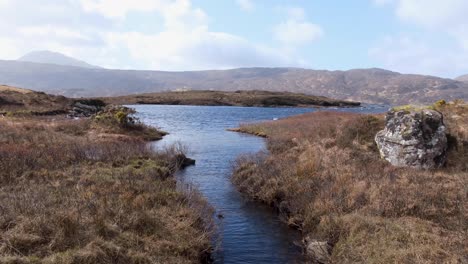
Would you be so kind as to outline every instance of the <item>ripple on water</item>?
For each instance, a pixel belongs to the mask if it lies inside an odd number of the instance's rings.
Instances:
[[[180,142],[190,149],[189,157],[196,159],[196,165],[181,171],[178,176],[182,181],[195,185],[207,199],[209,203],[215,207],[217,214],[221,213],[224,217],[218,220],[220,236],[220,248],[214,255],[215,263],[302,263],[301,249],[295,245],[300,239],[300,234],[281,223],[272,209],[256,202],[245,200],[230,182],[232,164],[240,154],[259,152],[264,148],[264,140],[257,137],[226,131],[226,129],[236,127],[241,123],[269,120],[315,111],[311,108],[265,108],[190,106],[134,105],[138,115],[145,123],[159,127],[170,134],[161,141],[156,143],[156,147]],[[336,109],[340,111],[361,112],[381,112],[383,108],[366,107],[362,108]]]

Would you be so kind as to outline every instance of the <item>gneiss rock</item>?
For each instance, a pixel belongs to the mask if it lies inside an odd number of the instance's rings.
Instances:
[[[102,100],[96,99],[82,99],[74,102],[72,106],[72,110],[69,113],[69,117],[89,117],[98,113],[98,112],[103,110],[106,105]]]
[[[444,165],[446,158],[447,145],[446,128],[443,121],[443,115],[435,110],[425,109],[420,110],[404,110],[396,111],[392,110],[387,113],[385,129],[377,133],[375,140],[379,149],[381,156],[395,166],[402,167],[410,167],[424,169],[436,168]]]
[[[320,241],[309,238],[311,237],[307,237],[303,240],[306,246],[306,252],[308,256],[312,257],[314,263],[328,263],[330,259],[330,254],[331,248],[328,242],[324,241]]]

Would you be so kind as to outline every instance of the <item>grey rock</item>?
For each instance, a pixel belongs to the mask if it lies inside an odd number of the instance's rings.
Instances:
[[[445,164],[446,158],[447,144],[446,127],[443,121],[443,115],[438,111],[427,109],[422,110],[406,111],[407,110],[395,111],[392,110],[387,113],[385,129],[377,133],[375,140],[379,149],[382,158],[388,161],[393,165],[399,167],[409,167],[421,169],[429,169],[441,167]]]
[[[312,257],[313,261],[316,263],[328,263],[330,259],[330,252],[331,248],[328,242],[315,240],[308,237],[304,241],[306,245],[306,252],[308,256]]]
[[[82,100],[81,102],[79,101],[73,103],[71,111],[69,113],[69,117],[74,118],[89,117],[96,114],[103,109],[105,105],[102,101],[98,100]]]
[[[183,169],[189,166],[195,165],[196,161],[193,159],[186,157],[186,155],[182,154],[177,154],[175,157],[176,164],[182,169]]]

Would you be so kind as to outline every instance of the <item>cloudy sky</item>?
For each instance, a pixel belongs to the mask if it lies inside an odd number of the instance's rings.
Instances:
[[[240,67],[264,66],[271,67],[288,66],[318,69],[343,70],[354,68],[378,67],[408,73],[416,73],[452,77],[468,73],[468,0],[291,0],[287,1],[273,0],[40,0],[0,0],[0,59],[15,59],[32,50],[50,50],[60,52],[103,67],[129,69],[178,70],[220,69]]]

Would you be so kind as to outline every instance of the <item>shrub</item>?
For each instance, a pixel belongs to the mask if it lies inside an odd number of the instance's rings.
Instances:
[[[161,139],[166,133],[157,129],[153,127],[148,126],[140,122],[140,120],[133,115],[137,112],[133,109],[122,106],[110,105],[93,117],[93,122],[95,127],[101,129],[107,133],[113,133],[129,135],[141,138],[148,141]]]
[[[102,125],[110,127],[116,127],[126,128],[134,126],[139,124],[139,120],[133,116],[136,110],[122,106],[111,105],[106,107],[103,111],[99,112],[94,118],[95,122]]]

